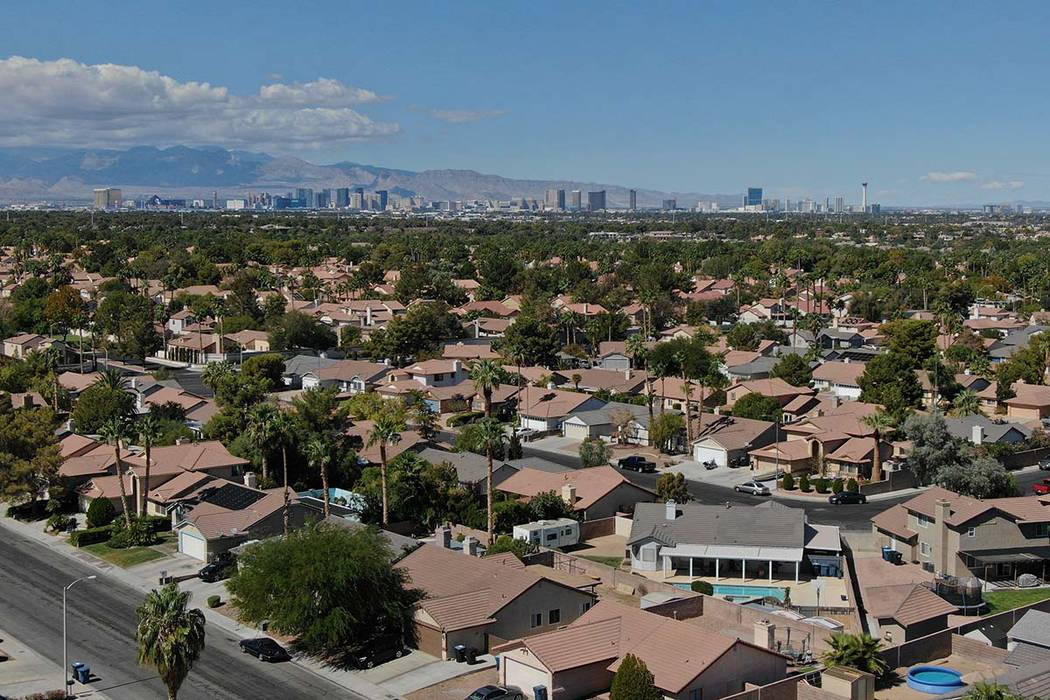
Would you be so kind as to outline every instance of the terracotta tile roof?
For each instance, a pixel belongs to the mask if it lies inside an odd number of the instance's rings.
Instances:
[[[284,496],[281,488],[265,492],[264,496],[247,507],[239,510],[232,510],[210,502],[201,502],[186,514],[186,520],[194,525],[208,540],[247,533],[253,525],[283,508]],[[297,503],[298,499],[294,492],[291,495],[291,503]],[[245,486],[240,487],[246,490],[256,491]]]
[[[94,439],[80,434],[70,433],[62,438],[59,442],[60,454],[64,459],[73,455],[84,454],[97,448],[103,444]]]
[[[177,471],[205,471],[227,467],[237,468],[249,464],[248,460],[234,455],[219,441],[213,440],[195,443],[157,447],[151,449],[151,473],[159,473]],[[145,463],[145,455],[138,455],[127,460],[137,474],[144,473]]]
[[[78,493],[91,499],[100,498],[107,498],[112,499],[119,498],[121,494],[119,481],[117,475],[105,475],[95,477],[77,489]],[[133,506],[132,500],[133,488],[131,478],[125,474],[124,479],[126,494],[129,499],[129,506]]]
[[[215,478],[204,472],[182,472],[159,486],[150,490],[147,496],[148,500],[164,504],[190,493],[214,479]],[[153,473],[151,468],[151,483]]]
[[[497,487],[500,491],[526,497],[533,497],[540,493],[554,491],[560,495],[562,487],[566,485],[574,485],[576,492],[576,500],[573,510],[585,510],[606,496],[622,484],[630,484],[641,491],[656,496],[651,492],[633,484],[625,477],[610,466],[598,466],[564,472],[554,473],[526,467],[509,476]]]
[[[890,533],[905,540],[909,540],[917,536],[917,533],[908,527],[908,510],[903,506],[898,504],[874,516],[871,520],[874,525],[879,529]]]
[[[584,393],[545,389],[539,390],[522,391],[523,400],[519,406],[519,414],[529,417],[542,418],[557,418],[569,415],[585,402],[593,398],[589,395]]]
[[[865,589],[864,604],[869,614],[877,618],[891,618],[906,627],[940,616],[952,614],[958,611],[957,606],[952,605],[921,584],[906,583],[894,585],[874,587]]]
[[[1050,406],[1050,386],[1035,385],[1015,382],[1011,387],[1015,394],[1013,398],[1007,399],[1004,403],[1009,406],[1030,407],[1045,407]]]
[[[808,396],[816,393],[814,389],[807,387],[797,387],[778,377],[772,378],[755,379],[739,382],[730,387],[727,391],[731,391],[740,388],[769,397],[778,398]]]
[[[837,385],[854,387],[858,386],[857,379],[864,373],[865,365],[861,363],[831,361],[823,363],[813,371],[813,380],[818,381],[825,381]]]

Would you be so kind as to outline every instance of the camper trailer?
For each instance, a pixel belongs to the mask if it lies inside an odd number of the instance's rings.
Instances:
[[[515,526],[513,530],[513,537],[537,546],[552,548],[571,546],[579,543],[579,522],[568,518],[562,518],[555,520],[542,520]]]

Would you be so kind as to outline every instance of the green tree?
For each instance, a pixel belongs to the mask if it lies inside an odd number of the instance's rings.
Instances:
[[[151,412],[138,420],[134,426],[134,431],[144,450],[145,464],[143,486],[143,494],[149,494],[152,463],[152,449],[162,437],[163,429],[162,421]],[[147,498],[143,497],[140,515],[146,516]]]
[[[382,630],[412,636],[415,605],[424,595],[411,587],[406,572],[395,566],[395,554],[378,529],[370,527],[352,531],[321,522],[295,530],[287,537],[264,540],[253,546],[239,558],[238,570],[227,584],[233,601],[243,618],[255,624],[267,619],[275,632],[296,638],[296,650],[339,666],[345,666],[353,648]]]
[[[285,368],[285,362],[281,355],[274,353],[251,356],[242,363],[241,370],[243,376],[261,380],[265,382],[269,390],[277,389],[283,385],[282,379]]]
[[[190,592],[179,590],[177,584],[171,583],[158,590],[154,589],[148,594],[137,612],[139,620],[136,635],[138,646],[138,664],[155,668],[167,689],[169,700],[177,700],[179,689],[205,647],[205,617],[199,609],[187,610]]]
[[[328,467],[332,460],[332,446],[330,442],[320,435],[311,435],[306,441],[303,446],[304,455],[311,466],[320,473],[323,493],[323,514],[326,519],[330,514],[330,499],[328,475]]]
[[[141,295],[125,291],[116,291],[107,293],[95,312],[95,323],[104,336],[113,339],[106,341],[113,351],[125,357],[143,362],[145,358],[161,348],[164,342],[155,327],[155,307],[151,300]]]
[[[877,412],[863,417],[862,421],[868,427],[872,429],[873,447],[873,461],[871,477],[871,481],[879,483],[882,479],[882,464],[881,449],[882,441],[886,434],[896,426],[896,420],[889,414],[883,411]]]
[[[562,349],[555,329],[542,320],[530,317],[520,317],[506,329],[500,348],[508,357],[523,366],[535,366],[552,367],[556,365],[557,355]]]
[[[823,654],[822,659],[828,667],[843,666],[866,672],[880,677],[888,671],[888,664],[882,659],[881,652],[882,646],[881,641],[867,634],[834,633],[828,640],[830,648]]]
[[[680,504],[685,503],[691,500],[686,479],[682,473],[664,473],[657,479],[656,488],[656,492],[659,499],[664,502],[673,501]]]
[[[84,434],[98,433],[104,423],[113,418],[122,418],[130,415],[133,409],[135,400],[131,394],[124,390],[112,388],[99,382],[89,387],[82,392],[73,409],[71,417],[78,432]]]
[[[734,404],[732,410],[732,416],[773,422],[779,420],[782,410],[779,402],[775,399],[756,392],[751,392],[738,399]]]
[[[808,386],[812,379],[812,369],[807,361],[799,354],[792,353],[784,356],[772,369],[771,376],[782,379],[793,386],[804,387]]]
[[[507,435],[504,426],[493,418],[484,418],[477,426],[476,438],[478,447],[485,453],[487,461],[486,494],[486,504],[488,544],[494,543],[494,517],[493,513],[494,497],[494,459],[497,454],[502,457],[507,444]]]
[[[372,427],[368,435],[367,447],[379,446],[381,466],[382,514],[382,523],[385,525],[389,523],[389,502],[387,464],[387,454],[386,450],[388,445],[396,445],[401,439],[401,433],[405,428],[403,418],[399,413],[392,410],[385,410],[375,416]]]
[[[658,446],[660,450],[666,453],[670,453],[673,444],[682,437],[685,431],[684,422],[681,415],[676,413],[661,413],[650,423],[649,430],[650,439],[653,445]]]
[[[693,580],[690,585],[690,589],[694,592],[709,596],[714,594],[714,588],[712,584],[703,580]]]
[[[269,335],[270,346],[273,350],[278,352],[300,348],[311,349],[321,351],[334,347],[339,343],[333,330],[320,321],[301,312],[295,311],[289,311],[280,318],[271,328]]]
[[[754,351],[758,346],[761,339],[754,325],[745,323],[737,323],[727,332],[725,337],[728,345],[735,350]]]
[[[896,353],[903,359],[909,360],[913,369],[919,368],[936,353],[936,342],[939,332],[938,324],[933,321],[910,319],[899,319],[883,324],[879,329],[886,337],[886,343],[891,353]]]
[[[469,370],[469,375],[476,391],[483,395],[485,416],[492,419],[492,393],[500,388],[501,383],[506,381],[505,373],[500,365],[490,359],[483,359],[472,363]]]
[[[632,654],[627,654],[621,662],[612,680],[610,691],[610,700],[662,700],[664,694],[655,686],[654,677],[642,660]]]
[[[280,410],[274,402],[264,402],[253,407],[248,414],[246,437],[260,455],[262,471],[262,482],[268,487],[271,483],[270,479],[269,458],[271,450],[278,438],[276,434],[277,416]]]
[[[462,337],[463,329],[458,318],[452,314],[445,303],[425,303],[412,306],[406,313],[391,320],[386,327],[372,332],[364,349],[373,358],[405,358],[436,350],[444,340]]]
[[[611,454],[611,450],[607,444],[600,438],[596,437],[589,437],[582,441],[579,447],[579,454],[583,468],[592,467],[608,464]]]
[[[882,355],[878,355],[866,364],[865,369],[858,379],[858,383],[861,389],[860,399],[865,402],[879,404],[898,421],[903,420],[910,410],[920,405],[922,397],[922,388],[915,374],[913,361],[897,353],[891,352]]]
[[[958,417],[964,417],[972,415],[978,415],[982,414],[980,398],[977,393],[971,390],[964,390],[955,396],[952,402],[951,415]]]
[[[971,687],[963,697],[967,700],[1028,700],[1025,695],[1011,691],[1008,686],[992,683],[977,682]]]
[[[132,434],[128,421],[122,417],[110,417],[99,427],[99,435],[114,448],[115,470],[120,488],[121,500],[126,528],[130,529],[132,525],[131,514],[128,501],[124,466],[121,456],[121,443],[127,442]]]
[[[492,556],[509,552],[515,555],[519,560],[532,553],[535,548],[526,541],[514,538],[508,535],[500,535],[496,539],[486,550],[486,556]]]
[[[528,504],[533,520],[550,520],[562,518],[576,518],[572,504],[567,503],[561,494],[554,490],[537,493]]]
[[[50,408],[26,408],[13,410],[9,397],[0,395],[0,499],[14,504],[35,499],[56,481],[62,460],[54,432],[56,425],[55,415]]]
[[[92,528],[102,527],[113,522],[116,516],[116,513],[112,503],[108,498],[101,497],[99,498],[94,498],[89,505],[86,514],[86,519],[87,527]]]

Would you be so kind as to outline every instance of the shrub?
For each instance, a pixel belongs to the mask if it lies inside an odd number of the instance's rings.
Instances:
[[[831,489],[833,493],[837,494],[842,492],[844,487],[842,478],[837,478],[833,480]]]
[[[221,595],[212,595],[207,598],[206,602],[209,608],[215,608],[221,605]]]
[[[68,530],[76,526],[76,521],[73,517],[60,513],[55,513],[48,518],[46,526],[46,531],[56,532],[60,532]]]
[[[148,546],[157,543],[158,539],[146,519],[137,518],[132,520],[131,526],[127,526],[122,519],[114,524],[112,536],[107,544],[110,548],[121,549],[136,546]]]
[[[172,526],[170,517],[149,515],[140,518],[147,526],[152,533],[165,532],[170,531]]]
[[[784,490],[789,491],[794,490],[796,487],[795,480],[792,474],[788,473],[785,473],[782,478],[782,483],[781,485]]]
[[[799,487],[802,492],[808,493],[812,490],[808,476],[809,475],[803,475],[799,481]]]
[[[24,503],[9,507],[7,512],[8,516],[20,521],[36,521],[44,518],[46,511],[46,507],[47,501],[38,500],[34,500]]]
[[[59,690],[52,690],[50,691],[34,693],[21,697],[21,700],[67,700],[68,695],[65,691]]]
[[[817,492],[821,494],[826,494],[828,490],[828,481],[823,478],[817,478],[815,481],[815,487]]]
[[[846,485],[846,490],[853,492],[858,491],[858,484],[855,478],[850,478]]]
[[[96,498],[91,501],[87,511],[87,524],[88,528],[98,528],[108,525],[112,522],[116,515],[115,509],[111,501],[105,498]]]
[[[80,547],[101,542],[107,542],[112,537],[112,526],[107,525],[100,527],[83,529],[75,531],[70,534],[70,544],[76,547]]]
[[[450,427],[455,427],[474,422],[482,417],[484,413],[480,411],[467,411],[451,416],[447,421],[447,425]]]
[[[693,580],[690,585],[691,591],[707,595],[713,595],[714,591],[713,585],[707,581],[697,580]]]

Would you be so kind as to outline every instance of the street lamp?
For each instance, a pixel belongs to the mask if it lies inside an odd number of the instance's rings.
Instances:
[[[63,670],[63,690],[67,690],[72,683],[69,677],[69,672],[67,654],[67,641],[66,600],[68,591],[79,582],[89,580],[94,580],[98,577],[95,575],[90,575],[85,577],[79,578],[64,587],[63,592],[63,662],[62,666]]]

